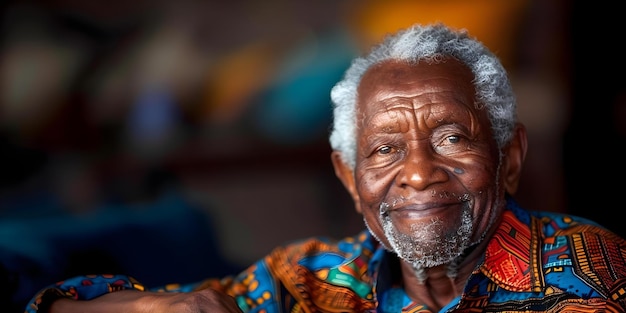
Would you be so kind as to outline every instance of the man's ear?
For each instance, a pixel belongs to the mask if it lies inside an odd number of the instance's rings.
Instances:
[[[527,151],[527,134],[525,126],[519,123],[515,126],[514,135],[511,141],[507,146],[503,148],[504,155],[503,164],[504,186],[507,193],[511,195],[515,194],[517,192],[519,181],[521,177],[522,170]]]
[[[334,169],[336,175],[342,183],[351,196],[355,204],[356,211],[361,214],[360,202],[360,198],[357,191],[356,186],[354,172],[352,168],[344,162],[341,153],[337,151],[333,151],[331,154],[331,159]]]

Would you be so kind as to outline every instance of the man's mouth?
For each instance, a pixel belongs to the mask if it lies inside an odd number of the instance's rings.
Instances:
[[[379,206],[380,214],[383,218],[393,215],[397,217],[408,218],[412,219],[419,218],[428,217],[446,210],[456,207],[461,208],[464,203],[457,201],[452,202],[431,202],[420,204],[419,203],[413,204],[404,202],[401,205],[393,206],[388,203],[384,202]]]

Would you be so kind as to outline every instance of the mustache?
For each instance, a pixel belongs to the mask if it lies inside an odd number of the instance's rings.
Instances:
[[[399,204],[410,203],[411,200],[401,196],[399,197],[390,199],[386,201],[381,202],[379,206],[379,213],[382,218],[388,216],[390,210]],[[460,202],[467,204],[471,201],[472,197],[469,193],[465,193],[459,194],[448,192],[447,191],[437,192],[433,191],[433,196],[436,197],[448,199],[452,198],[456,198]]]

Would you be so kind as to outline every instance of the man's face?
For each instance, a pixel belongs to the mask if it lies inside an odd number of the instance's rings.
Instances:
[[[499,153],[485,109],[477,109],[471,71],[456,60],[448,59],[436,64],[421,63],[412,65],[396,62],[386,62],[370,69],[364,76],[358,90],[357,119],[357,156],[354,180],[358,211],[362,212],[366,224],[372,233],[384,246],[418,267],[430,267],[447,263],[459,255],[469,246],[480,241],[492,224],[503,197],[502,187],[499,182]]]

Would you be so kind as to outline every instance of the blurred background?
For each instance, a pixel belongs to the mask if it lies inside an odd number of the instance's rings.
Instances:
[[[221,276],[239,270],[267,254],[274,246],[311,235],[346,236],[363,229],[362,221],[332,170],[327,136],[331,117],[329,91],[352,60],[387,33],[417,22],[443,22],[466,29],[492,49],[506,65],[519,98],[519,114],[529,131],[530,149],[518,199],[528,209],[567,212],[591,218],[626,236],[619,219],[611,218],[616,195],[624,189],[621,149],[625,142],[626,126],[623,62],[616,46],[621,40],[611,6],[578,5],[570,1],[510,0],[317,1],[251,0],[215,1],[81,1],[77,0],[33,1],[3,1],[0,57],[0,305],[20,313],[29,298],[42,287],[72,275],[111,272],[131,274],[150,287],[173,282],[193,282],[209,276]]]

